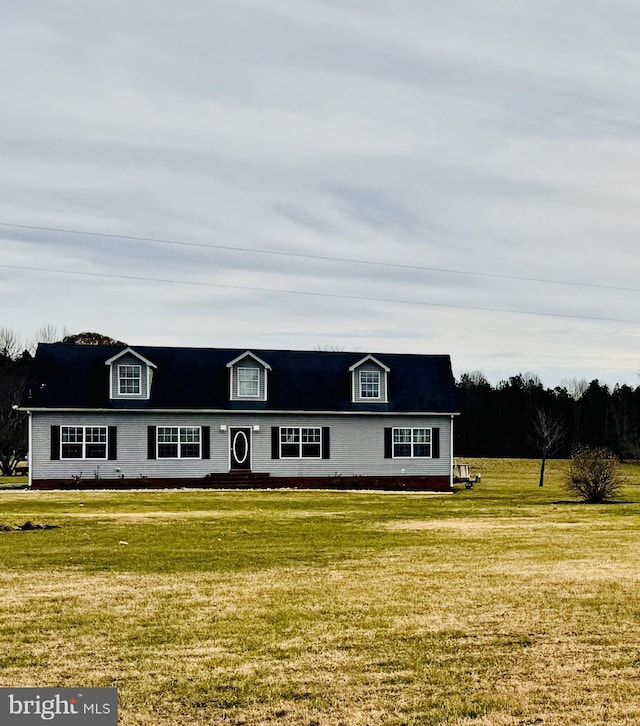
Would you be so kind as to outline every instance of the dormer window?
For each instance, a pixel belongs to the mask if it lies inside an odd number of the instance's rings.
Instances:
[[[238,367],[237,372],[237,396],[243,398],[255,398],[259,396],[260,376],[260,369],[256,368],[252,368]]]
[[[380,399],[380,370],[360,370],[359,375],[360,397],[364,399]]]
[[[142,378],[142,367],[139,365],[118,365],[118,388],[120,395],[140,395]]]
[[[388,378],[389,368],[373,356],[369,355],[357,362],[349,368],[352,375],[352,402],[357,403],[388,403]]]
[[[153,375],[156,365],[131,348],[127,348],[106,361],[105,365],[109,366],[109,397],[113,400],[121,399],[134,400],[150,400]]]
[[[263,360],[249,351],[247,351],[227,364],[230,372],[230,400],[267,401],[267,376],[272,367]]]

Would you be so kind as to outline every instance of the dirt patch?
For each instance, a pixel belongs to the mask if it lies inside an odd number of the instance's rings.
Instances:
[[[45,524],[35,523],[28,521],[21,525],[12,525],[6,524],[0,525],[0,532],[21,531],[30,531],[43,530],[58,529],[60,525]]]

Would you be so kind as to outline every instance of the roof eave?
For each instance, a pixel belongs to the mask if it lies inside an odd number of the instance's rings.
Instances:
[[[370,411],[287,409],[240,409],[218,408],[119,408],[73,407],[24,407],[20,406],[17,410],[21,412],[32,413],[108,413],[112,414],[127,413],[147,414],[152,413],[159,413],[227,414],[264,415],[314,415],[395,416],[446,416],[451,417],[460,415],[460,412],[446,411]]]

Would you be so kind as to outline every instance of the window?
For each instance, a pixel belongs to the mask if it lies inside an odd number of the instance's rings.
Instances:
[[[429,458],[432,456],[431,437],[431,428],[393,428],[393,458]]]
[[[280,430],[280,458],[321,458],[322,429],[319,427],[310,428],[300,427],[282,427]]]
[[[201,427],[176,427],[157,427],[157,458],[201,458]]]
[[[259,397],[260,369],[256,368],[245,368],[239,367],[237,370],[237,393],[238,397]]]
[[[141,391],[142,369],[141,365],[118,365],[119,393],[122,395],[140,395]]]
[[[63,426],[60,429],[60,459],[107,459],[107,427]]]
[[[380,399],[380,371],[359,371],[360,393],[360,397],[364,399]]]

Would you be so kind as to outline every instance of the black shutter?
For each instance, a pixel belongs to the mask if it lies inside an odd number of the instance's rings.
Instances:
[[[384,458],[392,458],[392,427],[384,427]]]
[[[432,458],[440,458],[440,429],[433,427],[431,437],[432,441]]]
[[[60,425],[51,425],[51,460],[60,460]]]
[[[202,459],[210,459],[210,426],[202,426]]]
[[[108,426],[108,460],[117,460],[117,426]]]
[[[330,427],[322,427],[322,459],[330,459]]]
[[[156,459],[156,426],[148,426],[148,446],[147,459]]]
[[[279,437],[279,427],[273,426],[271,429],[271,459],[279,459],[279,446],[280,442]]]

